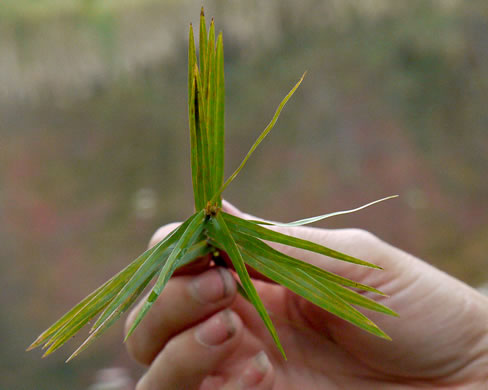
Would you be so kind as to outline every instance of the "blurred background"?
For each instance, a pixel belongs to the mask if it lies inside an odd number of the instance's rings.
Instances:
[[[216,1],[166,0],[3,0],[0,8],[0,326],[2,345],[0,352],[0,389],[130,389],[142,370],[127,357],[121,342],[123,320],[71,364],[63,362],[86,335],[79,335],[62,350],[41,361],[41,351],[23,352],[33,339],[63,313],[144,250],[153,231],[162,224],[186,218],[192,211],[192,199],[186,98],[188,23],[197,24],[202,2],[208,17],[215,16],[217,30],[224,30],[226,77],[226,172],[230,175],[273,114],[277,105],[306,69],[307,77],[282,114],[277,125],[224,196],[243,210],[270,219],[287,221],[357,206],[394,193],[401,197],[359,212],[318,223],[323,227],[362,227],[478,288],[488,282],[488,218],[488,3],[484,0],[459,1],[317,0]],[[103,380],[114,386],[102,387]]]

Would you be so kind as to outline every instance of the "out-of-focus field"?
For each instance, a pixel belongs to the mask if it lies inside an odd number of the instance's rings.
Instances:
[[[224,196],[248,212],[270,219],[287,221],[356,206],[396,193],[401,197],[349,216],[339,217],[317,224],[326,228],[363,227],[476,287],[487,282],[488,224],[488,2],[479,0],[469,2],[412,0],[403,5],[381,0],[363,2],[322,0],[272,0],[258,2],[204,1],[208,16],[215,16],[217,29],[224,31],[226,66],[227,175],[232,172],[271,117],[278,103],[306,69],[308,73],[303,85],[286,107],[277,125]],[[86,389],[93,381],[99,367],[125,367],[135,379],[140,371],[128,358],[121,343],[122,321],[88,350],[68,365],[63,362],[84,336],[78,336],[63,349],[43,361],[39,352],[23,352],[33,339],[64,312],[143,251],[153,231],[162,224],[186,218],[192,211],[186,103],[186,52],[188,23],[197,23],[201,1],[8,1],[0,5],[0,312],[0,389]]]

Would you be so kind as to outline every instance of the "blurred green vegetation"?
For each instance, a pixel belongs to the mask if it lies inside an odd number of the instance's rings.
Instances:
[[[354,206],[391,194],[400,194],[400,198],[364,211],[319,224],[324,227],[362,227],[476,286],[488,280],[485,257],[488,247],[488,179],[488,115],[486,109],[488,94],[488,4],[484,1],[409,1],[407,6],[378,0],[364,3],[308,0],[297,3],[290,1],[248,2],[204,2],[208,16],[215,16],[217,29],[223,29],[226,58],[227,173],[231,172],[268,121],[277,104],[305,69],[309,71],[305,82],[284,111],[277,126],[224,197],[250,213],[277,220],[291,220]],[[75,361],[65,366],[63,362],[80,338],[53,356],[41,361],[39,352],[27,354],[22,351],[40,332],[74,304],[142,251],[154,230],[162,224],[186,218],[192,211],[186,104],[186,38],[188,23],[196,20],[201,3],[194,1],[9,1],[0,7],[0,219],[0,282],[4,290],[0,298],[0,329],[6,341],[0,353],[0,389],[86,389],[99,367],[126,366],[136,375],[138,371],[128,360],[121,344],[121,324]]]

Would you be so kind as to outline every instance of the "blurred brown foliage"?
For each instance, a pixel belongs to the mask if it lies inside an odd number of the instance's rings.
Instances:
[[[476,286],[487,281],[486,254],[488,250],[488,115],[486,109],[488,94],[488,4],[484,1],[410,1],[406,6],[384,1],[352,2],[307,0],[299,2],[289,0],[246,3],[207,1],[207,15],[215,16],[217,29],[223,29],[226,58],[227,173],[235,167],[272,115],[277,104],[303,72],[308,69],[307,79],[284,111],[277,126],[224,196],[245,211],[271,219],[286,221],[353,207],[393,193],[401,197],[356,214],[322,222],[320,227],[361,227]],[[143,250],[153,231],[160,225],[187,217],[192,211],[186,104],[186,36],[188,23],[197,18],[200,2],[123,2],[118,7],[101,6],[99,1],[71,1],[72,7],[52,12],[0,11],[0,171],[1,313],[0,330],[5,341],[0,354],[0,387],[7,389],[83,389],[93,380],[97,366],[131,366],[121,344],[121,324],[77,360],[65,366],[63,351],[41,361],[38,353],[25,354],[23,350],[42,329]]]

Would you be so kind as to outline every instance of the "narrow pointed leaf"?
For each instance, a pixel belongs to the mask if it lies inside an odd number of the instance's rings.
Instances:
[[[192,241],[197,239],[203,229],[203,224],[205,216],[204,211],[202,210],[190,218],[190,222],[179,239],[173,250],[167,259],[159,275],[158,279],[149,296],[139,312],[127,334],[125,340],[127,340],[147,313],[150,308],[162,291],[174,271],[178,265],[178,260],[182,259],[188,250],[189,247],[191,247]]]
[[[263,250],[262,246],[268,246],[264,243],[260,246],[251,241],[258,239],[248,236],[245,238],[240,235],[236,235],[236,242],[244,248],[247,252],[251,254],[262,262],[273,266],[286,268],[292,272],[297,269],[307,274],[319,283],[324,284],[340,297],[350,304],[357,305],[375,311],[394,316],[399,316],[394,311],[379,303],[343,286],[345,286],[362,289],[364,291],[370,291],[385,296],[383,293],[372,287],[352,281],[346,278],[325,271],[319,268],[304,262],[285,255],[269,247],[270,250]]]
[[[379,303],[374,300],[356,292],[332,282],[324,280],[314,274],[309,276],[316,279],[318,283],[322,283],[326,285],[330,290],[336,294],[342,299],[348,303],[352,305],[358,306],[374,311],[395,317],[400,315],[388,307]],[[306,271],[300,270],[304,273]]]
[[[197,122],[196,113],[198,110],[198,105],[197,82],[194,70],[196,66],[195,63],[191,76],[191,91],[189,109],[189,124],[190,130],[191,152],[192,186],[193,185],[195,209],[200,211],[205,205],[203,183],[203,173],[202,169],[203,165],[201,146],[199,135],[197,131]]]
[[[200,22],[199,45],[199,60],[200,58],[199,67],[202,75],[203,83],[205,82],[204,78],[206,74],[206,66],[207,44],[207,37],[206,24],[203,7],[202,6],[200,17]]]
[[[381,338],[390,339],[380,328],[369,319],[338,296],[323,284],[318,284],[317,281],[301,270],[297,270],[276,266],[269,262],[265,263],[260,260],[245,250],[243,252],[246,263],[259,272],[282,285],[311,302],[337,316]]]
[[[247,296],[258,312],[269,331],[276,345],[286,361],[286,355],[279,339],[275,328],[253,284],[247,271],[241,254],[224,219],[222,218],[222,214],[218,212],[217,216],[211,219],[209,225],[209,231],[211,235],[228,254],[237,273]]]
[[[98,289],[83,301],[89,302],[84,307],[80,310],[65,324],[66,328],[62,329],[46,346],[53,345],[46,352],[44,356],[48,355],[60,347],[84,326],[90,320],[104,308],[123,286],[130,277],[125,276],[126,281],[121,284],[119,279],[118,288],[113,291],[109,291]],[[181,265],[185,265],[196,259],[209,253],[212,249],[206,244],[206,239],[192,246],[182,260]],[[139,294],[133,295],[133,299],[129,299],[124,303],[120,312],[113,312],[113,316],[101,326],[97,334],[99,335],[115,322],[126,309],[132,304]],[[136,261],[140,262],[149,256],[149,254],[156,248],[151,248],[133,262],[130,266],[134,267]],[[141,289],[150,281],[157,271],[159,265],[155,264],[153,267],[154,270],[148,279],[138,288]],[[94,340],[93,336],[88,343],[83,345],[83,350]],[[82,349],[78,349],[68,360],[80,353]],[[94,293],[98,293],[98,297],[92,299],[90,303],[87,298],[94,297]],[[171,250],[174,244],[165,251]],[[102,287],[107,285],[110,281],[105,283]],[[39,344],[44,341],[41,340]]]
[[[356,212],[373,205],[390,199],[398,197],[398,195],[393,195],[369,203],[353,209],[334,212],[318,216],[308,218],[299,220],[293,222],[285,223],[267,221],[255,220],[251,222],[262,225],[270,225],[284,227],[291,227],[300,226],[313,223],[328,218],[340,215],[348,214]]]
[[[110,279],[75,306],[64,315],[54,324],[40,335],[36,341],[29,347],[29,350],[35,348],[49,339],[45,347],[53,343],[58,339],[67,334],[67,340],[80,328],[100,312],[107,305],[150,255],[155,248],[151,248],[146,251],[121,271]]]
[[[192,95],[193,75],[194,69],[196,62],[196,51],[194,37],[193,27],[190,23],[189,37],[189,41],[188,62],[188,102],[189,108],[188,112],[190,112],[190,108],[193,103]]]
[[[214,180],[215,178],[214,192],[218,190],[223,184],[224,172],[224,153],[225,137],[224,118],[225,90],[224,67],[223,42],[222,33],[220,33],[217,40],[216,51],[215,72],[216,92],[215,113],[213,139],[214,145]],[[217,203],[220,208],[221,205],[221,197],[218,195]]]
[[[216,158],[215,129],[216,103],[216,83],[215,60],[215,29],[213,19],[210,26],[207,48],[207,74],[206,78],[207,82],[205,86],[205,102],[206,116],[205,114],[208,143],[209,176],[209,196],[209,200],[216,190],[215,173],[215,156]]]
[[[100,294],[85,305],[74,317],[55,333],[47,343],[43,347],[43,349],[48,348],[43,357],[45,357],[59,348],[83,327],[94,317],[103,310],[107,306],[122,287],[123,285],[116,289]]]
[[[114,290],[104,294],[99,294],[96,298],[91,300],[82,310],[54,334],[50,340],[43,346],[43,349],[47,348],[47,349],[43,356],[44,357],[50,354],[59,348],[64,344],[83,327],[94,317],[104,309],[118,292],[118,290]]]
[[[252,146],[247,154],[239,166],[227,180],[214,196],[214,199],[216,199],[234,179],[237,175],[242,169],[248,160],[255,150],[264,139],[274,126],[284,106],[292,96],[303,80],[305,76],[305,72],[300,79],[292,89],[285,97],[279,105],[270,123],[266,127],[258,138]]]
[[[120,317],[135,301],[143,291],[156,274],[156,271],[153,271],[141,285],[127,298],[125,302],[121,305],[120,310],[113,312],[113,314],[93,332],[89,336],[72,354],[66,361],[67,363],[83,351],[98,338],[116,322]]]
[[[202,80],[204,87],[204,92],[205,102],[208,102],[210,81],[210,76],[215,72],[214,65],[214,58],[211,56],[215,57],[215,28],[213,19],[212,19],[209,30],[206,50],[207,50],[206,54],[205,63],[206,67],[205,68],[205,76]]]
[[[79,313],[82,308],[88,303],[98,296],[100,292],[104,292],[106,287],[113,282],[114,277],[106,282],[96,290],[94,291],[66,313],[57,321],[41,334],[26,350],[29,351],[40,346],[43,343],[49,339],[51,335],[55,333]]]
[[[184,232],[162,268],[162,271],[152,291],[152,294],[148,297],[148,301],[154,301],[160,294],[166,283],[169,279],[177,264],[177,260],[183,257],[194,242],[198,238],[204,227],[205,214],[203,210],[193,216],[188,226],[184,231]]]
[[[202,75],[196,66],[194,71],[196,83],[195,96],[195,112],[194,110],[196,128],[197,144],[197,153],[199,153],[198,160],[202,174],[200,186],[203,188],[204,199],[203,200],[204,206],[210,198],[211,178],[209,156],[209,139],[206,120],[206,112],[204,90],[201,77]]]
[[[334,250],[313,242],[295,237],[290,236],[271,230],[257,224],[223,212],[222,211],[223,217],[228,224],[232,226],[233,230],[259,238],[263,240],[275,242],[298,248],[307,250],[340,260],[377,269],[381,269],[381,267],[373,264],[353,257]]]
[[[167,252],[164,251],[172,244],[178,241],[183,234],[190,223],[194,218],[195,214],[177,228],[160,242],[156,246],[156,248],[153,252],[122,289],[108,306],[97,320],[93,327],[94,328],[98,327],[111,315],[113,311],[118,310],[118,307],[136,290],[152,272],[154,266],[160,266],[167,260]]]
[[[332,282],[366,291],[372,292],[384,296],[386,295],[378,290],[370,286],[356,282],[346,278],[327,271],[306,262],[287,255],[274,249],[264,242],[250,235],[234,232],[234,236],[238,244],[242,245],[249,251],[256,255],[271,259],[272,259],[279,265],[298,268],[318,278],[327,280]]]

